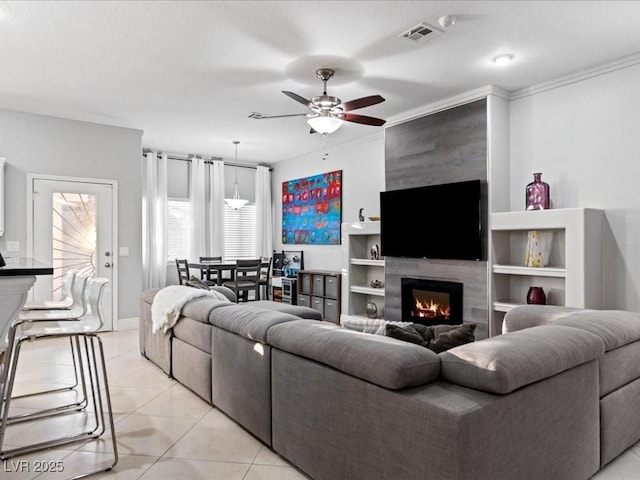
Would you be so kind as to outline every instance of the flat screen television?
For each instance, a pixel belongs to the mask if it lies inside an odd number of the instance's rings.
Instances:
[[[381,225],[381,252],[382,256],[436,259],[480,260],[482,256],[482,233],[481,180],[468,181],[381,192],[380,197]]]

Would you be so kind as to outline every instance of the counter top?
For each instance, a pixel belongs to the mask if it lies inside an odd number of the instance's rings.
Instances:
[[[53,274],[53,268],[35,259],[18,257],[14,258],[10,257],[4,257],[6,265],[0,268],[0,277],[33,275],[49,275]]]

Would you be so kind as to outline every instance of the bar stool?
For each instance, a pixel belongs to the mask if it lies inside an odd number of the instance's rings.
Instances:
[[[74,477],[81,478],[101,472],[111,470],[118,462],[117,446],[104,352],[102,342],[97,333],[104,323],[100,303],[104,288],[108,281],[104,278],[95,278],[90,280],[87,289],[88,308],[82,316],[76,319],[38,320],[20,318],[12,325],[9,336],[9,345],[6,351],[5,367],[0,388],[0,460],[5,460],[12,457],[70,443],[96,439],[106,432],[108,421],[113,446],[114,460],[108,466]],[[79,354],[77,360],[84,383],[90,387],[90,395],[93,407],[93,423],[90,428],[80,432],[10,449],[4,449],[4,440],[7,427],[11,426],[9,419],[9,413],[21,348],[24,341],[71,337],[84,347],[78,349]],[[27,420],[34,423],[45,419],[41,415]]]
[[[61,299],[57,301],[53,300],[47,300],[38,302],[34,301],[30,302],[26,302],[22,309],[23,310],[57,310],[64,309],[62,310],[70,309],[73,304],[72,290],[75,279],[78,272],[77,270],[69,270],[64,276],[62,288],[62,295]]]
[[[18,318],[18,322],[63,321],[76,320],[87,313],[87,285],[90,278],[73,270],[65,279],[65,283],[70,284],[70,291],[69,295],[71,302],[64,300],[59,303],[60,308],[42,309],[42,305],[50,304],[55,307],[55,302],[49,301],[30,304],[35,308],[21,311]],[[58,413],[63,413],[73,410],[79,411],[87,406],[88,402],[86,384],[82,382],[84,376],[78,371],[81,366],[76,360],[80,354],[79,350],[80,346],[77,339],[69,337],[74,375],[74,383],[66,386],[14,396],[13,400],[28,397],[46,394],[73,390],[80,385],[83,396],[79,399],[70,403],[8,418],[8,423],[23,421],[33,417],[40,417]],[[74,346],[74,339],[77,344]]]

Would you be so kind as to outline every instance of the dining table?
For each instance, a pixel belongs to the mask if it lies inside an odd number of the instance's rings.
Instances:
[[[236,259],[221,259],[223,260],[200,261],[190,260],[188,263],[189,268],[198,269],[200,270],[202,275],[215,270],[217,273],[218,284],[220,284],[224,281],[235,279]],[[229,272],[228,276],[224,278],[223,272]]]

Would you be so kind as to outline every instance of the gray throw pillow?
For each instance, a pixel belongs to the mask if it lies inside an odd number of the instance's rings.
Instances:
[[[437,353],[445,351],[451,348],[475,341],[475,337],[474,333],[476,328],[476,324],[470,323],[453,327],[436,335],[434,339],[429,344],[428,348]]]
[[[192,275],[185,283],[186,286],[207,290],[209,290],[209,286],[204,282],[196,277]]]
[[[450,325],[443,325],[427,326],[416,323],[404,325],[386,325],[386,335],[394,338],[423,346],[430,349],[436,353],[440,353],[454,347],[475,341],[474,333],[476,328],[476,324]]]

